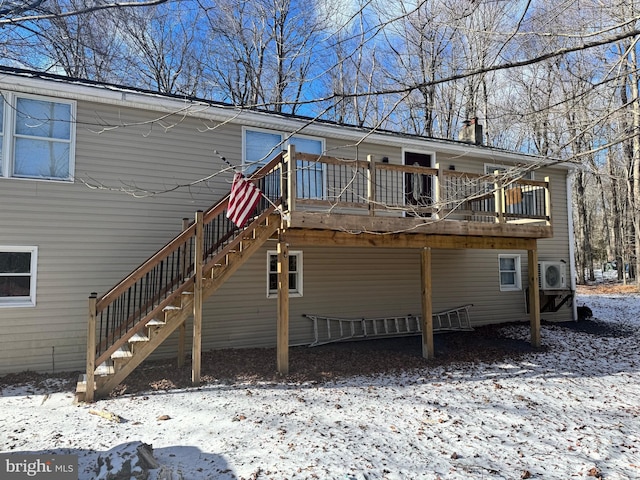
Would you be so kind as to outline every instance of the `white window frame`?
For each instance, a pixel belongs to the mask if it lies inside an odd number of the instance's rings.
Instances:
[[[0,246],[0,253],[22,253],[27,252],[31,254],[30,270],[29,274],[30,278],[30,296],[14,297],[0,297],[0,308],[13,307],[34,307],[36,303],[37,266],[38,258],[38,246]],[[11,276],[10,274],[6,276]]]
[[[498,273],[499,279],[500,291],[522,291],[521,257],[519,254],[498,254]],[[515,284],[502,284],[502,272],[514,273],[515,279]],[[501,259],[514,259],[515,270],[503,270],[501,266]]]
[[[298,138],[320,142],[321,155],[325,150],[325,138],[299,134],[288,136],[288,134],[282,131],[255,127],[242,126],[242,170],[244,171],[258,164],[247,165],[247,141],[246,143],[247,132],[253,132],[262,133],[280,136],[280,149],[274,150],[274,153],[287,150],[289,145],[295,145],[295,139]],[[322,196],[320,197],[315,196],[309,197],[315,199],[326,199],[327,183],[327,175],[325,166],[321,164],[322,184],[321,186]],[[301,152],[297,150],[299,154]]]
[[[298,257],[296,263],[298,268],[297,275],[297,286],[289,288],[289,297],[303,297],[303,255],[302,251],[289,251],[289,257],[294,256]],[[277,275],[277,271],[270,271],[271,258],[278,255],[277,251],[271,250],[267,252],[267,256],[267,298],[278,298],[277,290],[270,290],[270,278],[273,274]]]
[[[4,101],[3,116],[4,130],[0,139],[2,146],[0,160],[0,179],[5,178],[16,180],[62,182],[69,183],[74,181],[75,171],[76,115],[77,104],[74,100],[3,91],[0,94],[0,101]],[[19,137],[16,132],[16,112],[18,99],[27,99],[65,105],[69,105],[69,140],[52,139],[52,141],[60,143],[68,143],[69,149],[68,177],[26,176],[19,176],[14,174],[15,156],[15,140]],[[34,137],[35,140],[41,137]]]

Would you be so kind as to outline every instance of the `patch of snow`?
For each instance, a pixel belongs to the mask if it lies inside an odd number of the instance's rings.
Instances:
[[[98,457],[125,460],[140,442],[153,445],[155,459],[178,477],[191,480],[210,479],[510,479],[528,478],[547,479],[594,478],[593,472],[600,472],[608,480],[640,478],[640,329],[640,295],[591,295],[577,298],[578,304],[590,306],[596,320],[631,330],[628,336],[600,336],[552,325],[542,326],[542,340],[547,350],[528,354],[519,360],[429,367],[386,376],[353,378],[324,383],[285,384],[277,383],[214,385],[103,400],[94,405],[72,405],[73,393],[45,393],[25,387],[4,388],[0,401],[0,452],[79,454],[80,480],[105,478],[106,472],[98,473]],[[505,326],[501,333],[513,338],[529,340],[529,327]],[[120,424],[89,413],[89,409],[104,409],[125,419]],[[159,470],[152,470],[152,479],[158,479]]]

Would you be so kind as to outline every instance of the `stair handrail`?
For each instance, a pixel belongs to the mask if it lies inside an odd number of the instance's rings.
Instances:
[[[145,325],[143,320],[155,314],[171,303],[171,299],[183,292],[194,280],[194,263],[192,243],[195,236],[195,222],[191,222],[186,228],[134,270],[121,281],[100,297],[93,293],[90,297],[90,322],[89,332],[95,331],[97,318],[110,308],[122,308],[115,305],[121,297],[145,277],[153,274],[155,268],[177,251],[185,260],[177,266],[177,271],[168,278],[168,283],[162,284],[153,300],[153,305],[134,306],[132,314],[127,313],[127,321],[114,325],[110,328],[108,324],[100,336],[104,333],[104,339],[100,341],[88,341],[87,365],[97,366]],[[251,175],[249,179],[255,183],[280,168],[282,173],[283,154],[279,154]],[[225,213],[229,199],[229,193],[204,213],[205,224]],[[268,199],[268,205],[262,209],[273,212],[276,205],[281,203],[279,199]],[[228,239],[235,236],[243,230],[235,227]]]
[[[180,242],[195,235],[195,222],[191,222],[190,225],[154,254],[134,270],[126,277],[106,293],[97,299],[96,310],[99,312],[104,309],[105,305],[109,304],[112,298],[122,293],[122,291],[130,286],[151,270],[157,261],[173,251]],[[230,194],[226,194],[223,198],[204,212],[204,223],[208,223],[213,218],[226,210]],[[250,176],[249,180],[256,181],[266,176],[273,168],[281,163],[283,155],[281,153]]]

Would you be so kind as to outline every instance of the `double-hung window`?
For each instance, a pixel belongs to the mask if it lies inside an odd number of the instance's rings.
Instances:
[[[295,297],[301,297],[303,292],[302,269],[302,251],[289,251],[288,259],[289,261],[289,295]],[[269,251],[267,258],[267,267],[268,271],[267,286],[267,297],[272,298],[277,297],[278,289],[278,256],[276,251]]]
[[[0,246],[0,307],[15,306],[35,306],[36,286],[37,247],[4,247]]]
[[[0,176],[8,178],[17,178],[71,181],[74,174],[75,102],[4,92],[0,108]]]
[[[499,267],[500,289],[502,291],[510,291],[521,290],[521,268],[520,255],[516,254],[499,254]]]
[[[279,153],[284,150],[290,145],[294,145],[297,153],[306,153],[320,156],[324,150],[324,140],[319,138],[296,135],[288,137],[283,133],[274,131],[245,128],[243,137],[244,155],[244,167],[245,173],[252,173],[271,160]],[[307,199],[324,199],[324,171],[321,163],[313,161],[298,161],[296,165],[297,197]]]

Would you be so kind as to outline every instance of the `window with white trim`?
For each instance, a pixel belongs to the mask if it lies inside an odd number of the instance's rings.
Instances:
[[[243,134],[243,163],[245,172],[251,173],[270,161],[279,153],[284,150],[290,145],[295,145],[297,153],[305,153],[321,155],[324,150],[324,139],[313,137],[297,135],[287,138],[284,133],[267,130],[245,128]],[[324,171],[322,163],[311,161],[298,161],[296,166],[297,174],[297,197],[307,199],[322,199],[324,195]]]
[[[36,300],[37,247],[33,246],[24,246],[4,247],[0,246],[0,307],[35,306]]]
[[[0,112],[0,176],[8,178],[18,178],[69,181],[73,179],[75,162],[75,102],[13,93],[3,91]]]
[[[521,290],[521,266],[520,255],[516,254],[498,254],[499,264],[499,271],[500,291],[512,291]]]
[[[289,251],[288,260],[289,258],[289,295],[295,297],[301,297],[303,293],[302,260],[302,251]],[[278,255],[276,251],[268,251],[267,260],[267,298],[276,298],[278,291]]]

